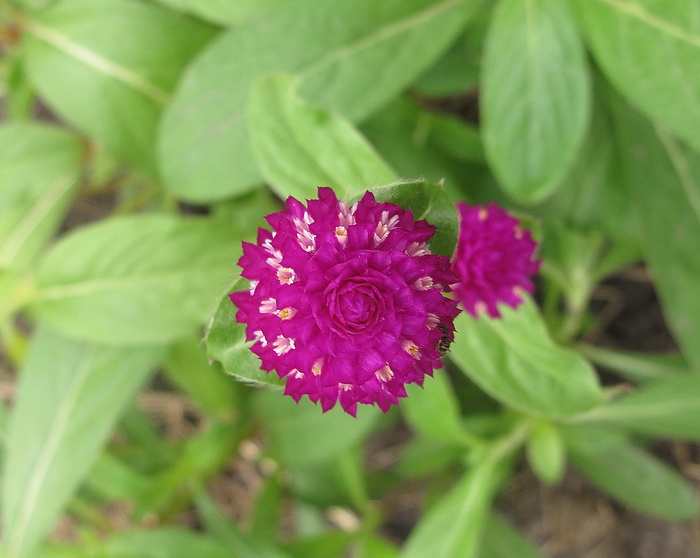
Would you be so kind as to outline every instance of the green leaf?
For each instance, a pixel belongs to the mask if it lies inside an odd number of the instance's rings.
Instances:
[[[680,353],[655,354],[641,353],[608,349],[598,346],[579,343],[576,347],[578,351],[597,365],[610,369],[623,376],[637,382],[643,382],[655,379],[663,379],[678,373],[690,372],[688,364]]]
[[[131,513],[140,520],[150,516],[171,516],[183,511],[190,505],[194,490],[220,472],[240,443],[243,436],[243,429],[238,425],[230,423],[211,423],[194,437],[188,439],[180,455],[171,465],[155,474],[150,475],[146,491],[138,497],[139,506]]]
[[[189,333],[209,315],[227,282],[235,272],[235,262],[240,252],[239,237],[231,226],[198,218],[183,219],[166,215],[141,215],[114,219],[83,227],[63,238],[43,259],[38,270],[37,283],[39,291],[36,309],[44,318],[66,333],[84,339],[113,344],[131,345],[169,341]]]
[[[0,224],[0,269],[15,269],[22,270],[28,267],[45,244],[54,234],[65,214],[74,194],[80,167],[81,146],[76,137],[60,129],[32,123],[15,123],[0,126]]]
[[[279,75],[261,78],[252,89],[248,118],[248,122],[253,149],[266,182],[283,198],[291,195],[303,200],[317,197],[316,190],[319,185],[333,187],[342,200],[358,194],[374,186],[395,181],[398,177],[386,164],[367,141],[349,122],[337,115],[312,106],[299,99],[296,94],[297,79],[288,75]]]
[[[504,188],[514,197],[526,202],[539,201],[553,191],[573,160],[586,132],[590,106],[590,84],[583,47],[567,3],[559,0],[500,0],[493,15],[487,38],[483,63],[483,84],[482,89],[484,138],[488,157]]]
[[[269,9],[279,5],[284,0],[237,0],[233,2],[229,0],[198,0],[194,2],[190,0],[156,0],[160,3],[180,11],[186,12],[217,24],[228,25],[241,24]]]
[[[400,404],[404,416],[413,429],[427,437],[460,445],[464,445],[466,436],[461,423],[461,418],[458,403],[449,380],[444,371],[437,371],[433,378],[427,377],[422,387],[413,384],[405,386],[409,397]]]
[[[179,342],[172,347],[164,363],[164,371],[168,378],[185,393],[206,413],[222,421],[231,421],[237,414],[237,409],[239,402],[239,395],[236,383],[222,374],[219,366],[215,365],[208,361],[200,339],[194,335]]]
[[[26,364],[21,373],[17,396],[9,428],[7,454],[4,469],[2,500],[5,551],[13,558],[31,556],[33,547],[46,533],[95,460],[117,418],[161,356],[162,350],[158,348],[143,348],[119,349],[81,343],[63,336],[42,325],[33,340]]]
[[[429,243],[433,252],[450,258],[454,252],[457,240],[459,228],[458,218],[455,206],[448,198],[442,186],[422,181],[406,181],[372,189],[377,201],[393,203],[406,209],[411,210],[416,220],[424,219],[437,228],[434,236],[430,239]]]
[[[636,209],[640,243],[644,257],[649,266],[671,328],[693,368],[700,369],[700,291],[697,287],[697,279],[700,275],[700,252],[697,248],[697,240],[700,236],[700,154],[689,149],[660,127],[653,125],[618,101],[615,105],[616,127],[624,173],[624,181]]]
[[[63,0],[25,22],[24,48],[27,71],[42,98],[62,117],[129,162],[147,170],[155,170],[154,148],[157,123],[162,109],[182,70],[191,58],[214,35],[209,27],[155,6],[132,0]]]
[[[385,106],[362,125],[361,130],[392,167],[403,177],[420,177],[429,182],[444,182],[446,189],[452,198],[462,198],[473,186],[479,174],[486,172],[483,149],[478,129],[459,118],[426,110],[406,98],[400,97]]]
[[[490,504],[503,474],[503,463],[485,459],[468,472],[448,494],[438,502],[424,515],[409,537],[401,554],[401,558],[475,558],[479,555],[479,547]]]
[[[584,230],[595,229],[609,234],[617,238],[634,238],[636,234],[635,213],[629,211],[631,202],[621,176],[621,170],[614,133],[610,107],[600,98],[596,97],[587,135],[578,155],[555,193],[546,200],[538,209],[539,213],[551,219],[557,218],[563,220],[567,225]]]
[[[376,407],[359,406],[357,418],[348,415],[338,405],[326,413],[322,413],[320,406],[315,405],[305,398],[296,403],[290,396],[284,396],[278,391],[265,390],[257,393],[254,402],[257,417],[264,427],[270,444],[270,448],[284,466],[295,467],[303,467],[328,461],[347,448],[362,440],[375,426],[378,419],[383,415]],[[342,436],[337,434],[342,431]]]
[[[613,423],[643,434],[667,438],[695,440],[700,440],[700,374],[683,373],[665,379],[649,382],[635,392],[621,397],[609,404],[592,410],[576,418],[576,421]]]
[[[590,481],[622,503],[640,511],[670,520],[687,520],[697,517],[699,510],[697,498],[691,485],[678,473],[658,460],[608,429],[599,429],[579,427],[566,427],[565,436],[571,461]]]
[[[220,301],[209,325],[205,339],[209,358],[214,359],[220,362],[225,372],[240,381],[259,386],[279,387],[284,385],[284,380],[280,379],[274,372],[268,373],[260,369],[260,361],[256,355],[249,350],[253,342],[247,341],[245,331],[247,325],[236,322],[235,316],[237,309],[231,301],[228,296],[224,296]],[[239,277],[226,289],[227,293],[247,289],[249,282]]]
[[[533,544],[507,522],[494,514],[491,514],[487,522],[483,538],[481,553],[479,558],[543,558],[543,556]]]
[[[262,178],[251,155],[245,119],[250,89],[259,77],[273,73],[294,73],[302,78],[300,93],[302,98],[354,121],[361,120],[374,112],[398,93],[446,49],[479,3],[468,0],[391,0],[378,3],[374,0],[335,0],[324,2],[312,0],[289,0],[253,25],[246,25],[231,30],[210,46],[190,67],[165,115],[160,136],[160,168],[174,194],[196,201],[209,201],[233,195],[250,189]],[[381,72],[367,71],[368,68],[381,68]]]
[[[270,558],[289,558],[288,554],[275,546],[267,539],[248,534],[240,533],[233,522],[221,513],[207,493],[202,490],[197,494],[196,499],[197,510],[208,532],[234,553],[232,558],[239,556],[243,558],[253,557]]]
[[[661,122],[695,147],[700,150],[700,3],[684,0],[578,0],[576,4],[583,30],[596,60],[612,83],[650,118]]]
[[[95,554],[103,558],[191,558],[195,557],[218,558],[236,558],[244,556],[237,553],[232,554],[229,548],[209,538],[188,530],[171,527],[158,528],[160,529],[134,531],[119,533],[109,538]]]
[[[586,410],[602,402],[602,396],[595,373],[586,360],[576,353],[555,344],[551,339],[533,301],[526,295],[524,303],[514,310],[504,305],[500,307],[502,319],[491,319],[483,315],[478,320],[463,312],[455,321],[456,335],[451,350],[451,358],[472,380],[494,398],[515,409],[531,414],[553,417],[564,417]]]
[[[566,459],[564,443],[559,428],[550,421],[543,420],[536,423],[527,441],[526,450],[528,461],[533,471],[541,481],[551,485],[559,482],[563,475]]]

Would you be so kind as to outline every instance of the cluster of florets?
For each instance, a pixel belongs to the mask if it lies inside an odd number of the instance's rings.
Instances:
[[[522,292],[532,293],[534,286],[530,277],[538,271],[541,261],[532,259],[537,246],[529,230],[522,229],[518,220],[511,216],[504,210],[492,203],[488,207],[474,206],[462,202],[457,204],[460,224],[458,241],[453,260],[452,269],[460,280],[451,287],[455,297],[461,302],[463,308],[475,317],[486,312],[491,318],[500,317],[498,303],[504,303],[514,308],[520,305]]]
[[[520,301],[516,289],[532,290],[528,274],[535,272],[539,264],[531,260],[535,245],[528,232],[523,232],[515,220],[494,205],[484,209],[460,205],[460,235],[453,264],[447,257],[431,254],[428,242],[436,229],[424,220],[415,221],[411,212],[391,203],[378,203],[369,191],[354,205],[338,200],[330,188],[318,188],[318,198],[304,204],[291,197],[286,200],[286,210],[266,216],[272,230],[260,229],[256,244],[244,243],[240,274],[250,281],[250,289],[229,295],[238,309],[236,320],[246,324],[246,335],[263,368],[285,378],[285,392],[297,401],[305,394],[326,411],[339,402],[345,411],[354,416],[358,404],[377,404],[384,412],[406,395],[405,384],[422,384],[425,377],[441,366],[441,356],[455,335],[453,321],[458,313],[458,301],[475,316],[482,307],[492,316],[498,316],[497,301],[515,305]]]
[[[243,269],[242,276],[250,280],[250,289],[229,295],[238,308],[237,320],[247,324],[247,338],[254,341],[251,349],[261,360],[263,369],[286,378],[285,392],[298,401],[304,394],[327,410],[339,402],[346,412],[355,415],[357,403],[376,404],[384,411],[406,394],[404,385],[412,383],[422,384],[424,377],[441,366],[440,343],[453,340],[453,319],[458,313],[457,302],[444,295],[458,279],[451,273],[449,258],[431,254],[427,241],[436,229],[424,220],[414,221],[412,213],[394,204],[377,203],[369,191],[358,203],[350,205],[337,199],[332,190],[320,187],[317,200],[309,200],[307,207],[290,196],[285,210],[266,217],[273,230],[260,229],[257,244],[246,243],[239,264]]]

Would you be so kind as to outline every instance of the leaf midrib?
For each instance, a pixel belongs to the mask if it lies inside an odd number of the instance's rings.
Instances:
[[[618,11],[644,24],[693,47],[700,49],[700,35],[693,34],[678,26],[651,13],[638,4],[624,0],[596,0],[600,3],[605,4]]]
[[[39,286],[39,290],[36,301],[42,301],[90,295],[104,291],[116,290],[138,286],[139,284],[166,283],[176,280],[178,281],[184,278],[197,276],[208,277],[214,275],[231,273],[231,267],[223,264],[221,268],[193,269],[185,269],[174,272],[168,272],[121,277],[109,277],[94,279],[68,284],[43,287]]]
[[[146,79],[129,68],[101,55],[79,43],[72,40],[65,35],[33,19],[28,19],[25,24],[27,30],[40,40],[68,56],[105,75],[128,86],[159,105],[165,105],[170,99],[169,93]]]
[[[19,556],[26,536],[27,525],[37,504],[37,499],[43,486],[47,471],[59,448],[62,437],[68,427],[70,417],[84,381],[90,370],[90,364],[92,357],[92,351],[86,351],[80,360],[65,396],[55,414],[55,418],[45,438],[46,442],[39,455],[26,492],[18,512],[16,525],[20,525],[12,531],[8,543],[9,555],[14,556]]]

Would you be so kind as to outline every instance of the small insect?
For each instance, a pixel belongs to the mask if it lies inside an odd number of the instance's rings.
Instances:
[[[448,327],[441,323],[437,324],[436,329],[442,333],[442,336],[439,341],[436,348],[441,355],[445,355],[450,352],[450,344],[451,344]]]

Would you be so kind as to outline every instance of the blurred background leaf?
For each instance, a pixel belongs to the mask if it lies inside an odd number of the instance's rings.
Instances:
[[[59,115],[128,162],[148,171],[155,172],[155,136],[159,117],[181,72],[192,56],[215,35],[212,28],[153,5],[133,0],[64,0],[25,19],[24,58],[28,75],[45,102]]]

